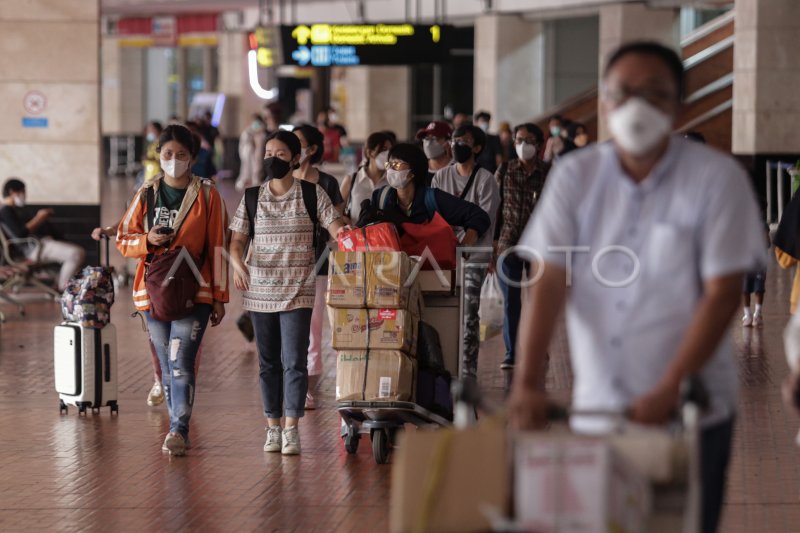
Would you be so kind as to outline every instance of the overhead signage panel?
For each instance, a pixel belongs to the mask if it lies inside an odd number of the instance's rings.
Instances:
[[[451,26],[440,25],[383,24],[339,25],[335,24],[310,24],[312,25],[281,26],[281,37],[284,63],[304,66],[401,65],[444,62],[448,59],[452,45]]]

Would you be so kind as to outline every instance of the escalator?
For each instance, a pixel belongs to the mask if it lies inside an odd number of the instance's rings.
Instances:
[[[700,27],[685,37],[681,43],[681,52],[686,73],[686,91],[685,106],[678,120],[677,131],[699,131],[705,136],[709,144],[727,152],[731,150],[731,139],[733,96],[734,11],[732,10]],[[598,115],[598,90],[596,86],[563,103],[534,121],[545,128],[549,116],[559,114],[571,120],[585,124],[591,138],[596,138]]]

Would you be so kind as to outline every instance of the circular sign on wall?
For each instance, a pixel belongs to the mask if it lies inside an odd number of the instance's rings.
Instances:
[[[23,104],[26,111],[32,115],[36,115],[41,113],[45,110],[47,102],[46,97],[40,91],[29,91],[25,96],[23,100]]]

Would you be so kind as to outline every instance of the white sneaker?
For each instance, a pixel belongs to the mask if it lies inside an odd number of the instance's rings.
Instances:
[[[278,425],[267,428],[267,439],[264,445],[263,450],[266,452],[280,452],[282,447],[282,428]]]
[[[742,326],[745,327],[751,327],[753,324],[753,318],[750,314],[745,314],[742,318]]]
[[[752,326],[755,327],[762,327],[763,325],[763,318],[761,314],[760,313],[754,315],[752,321]]]
[[[187,443],[183,436],[177,433],[168,433],[162,446],[162,451],[168,452],[171,456],[182,456],[186,454]]]
[[[153,386],[149,392],[147,399],[147,405],[153,407],[162,404],[165,400],[164,394],[161,382],[155,381]]]
[[[284,455],[296,455],[300,454],[300,439],[298,430],[296,426],[292,427],[288,427],[283,430],[282,437],[282,448],[281,453]]]

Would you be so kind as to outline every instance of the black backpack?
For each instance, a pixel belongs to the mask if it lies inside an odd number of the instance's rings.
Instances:
[[[318,230],[317,195],[316,184],[311,183],[304,180],[298,180],[300,184],[304,204],[314,227],[313,234],[313,246],[316,251]],[[252,243],[255,235],[255,218],[257,207],[260,186],[245,189],[245,202],[246,212],[249,224],[249,238]]]

